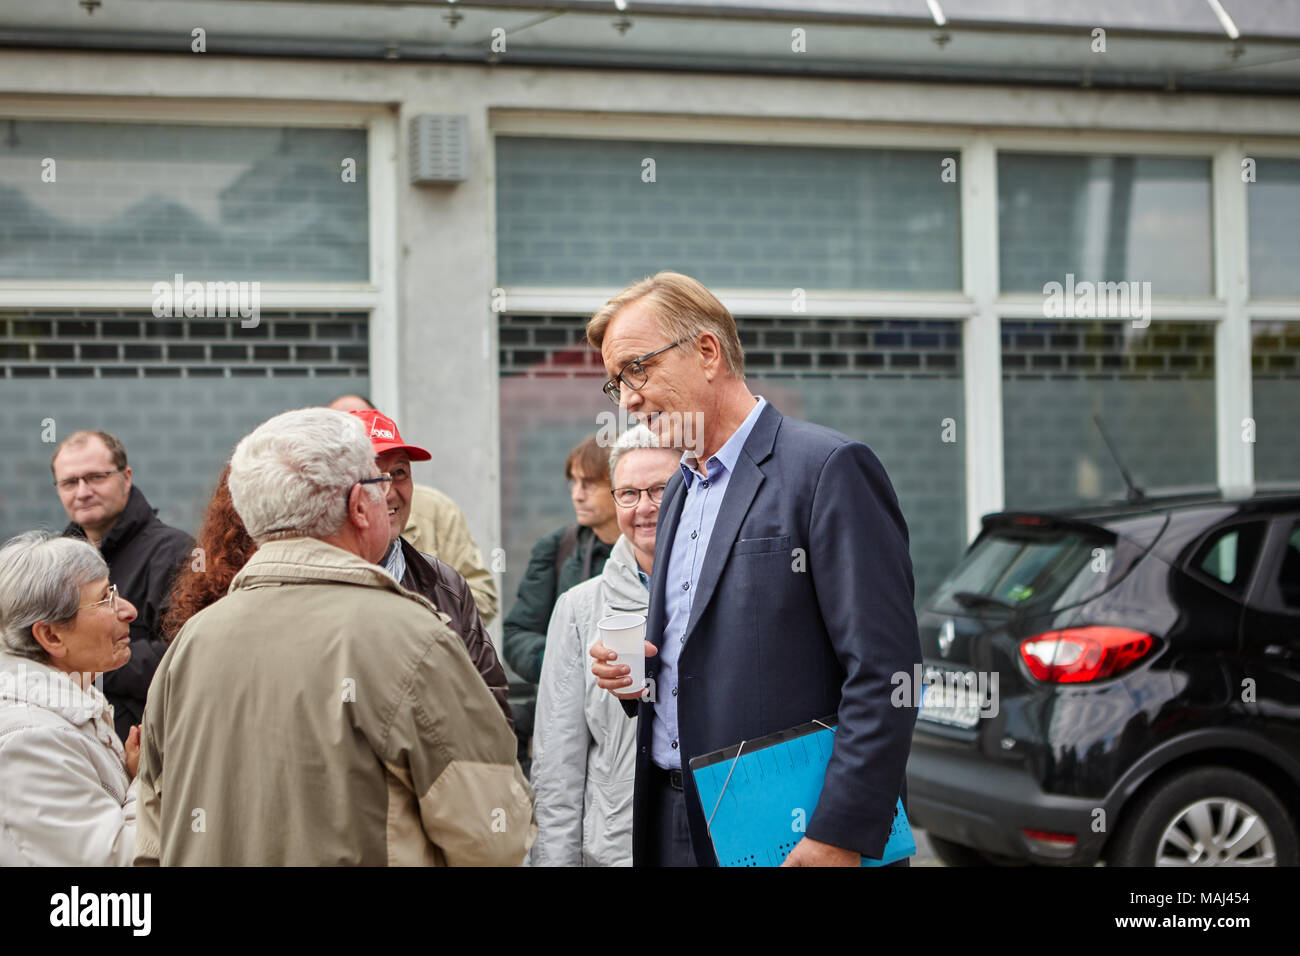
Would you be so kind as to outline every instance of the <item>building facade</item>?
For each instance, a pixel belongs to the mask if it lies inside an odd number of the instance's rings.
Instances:
[[[1268,62],[1300,44],[1300,19],[1253,22],[1238,2],[1235,40],[1202,4],[1167,4],[1178,23],[1125,22],[1122,4],[1100,4],[1097,19],[1012,23],[952,2],[943,24],[921,3],[863,3],[858,14],[702,5],[482,4],[149,3],[108,1],[99,13],[70,7],[39,23],[16,2],[0,5],[0,122],[1,534],[64,521],[47,469],[54,442],[79,427],[105,428],[124,439],[138,483],[167,521],[191,531],[236,440],[271,414],[354,391],[366,394],[435,458],[414,471],[460,502],[510,604],[533,541],[571,518],[562,471],[566,451],[610,415],[600,358],[584,344],[584,320],[619,288],[661,269],[683,270],[710,285],[738,317],[751,388],[789,414],[826,424],[870,444],[891,474],[911,530],[919,597],[940,580],[990,511],[1122,496],[1125,488],[1095,421],[1098,416],[1140,486],[1243,489],[1300,478],[1300,71]],[[441,150],[444,182],[412,181],[427,148]],[[214,310],[206,284],[257,283],[255,323],[248,292],[228,287]]]

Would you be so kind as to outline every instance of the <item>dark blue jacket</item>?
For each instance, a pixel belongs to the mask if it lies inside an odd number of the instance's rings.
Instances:
[[[821,797],[803,835],[875,858],[882,855],[904,778],[916,710],[891,706],[891,674],[909,674],[921,660],[907,528],[890,482],[880,462],[866,446],[828,428],[785,417],[769,404],[760,414],[731,474],[704,561],[679,662],[678,725],[684,771],[693,757],[835,713],[839,723]],[[664,593],[668,559],[685,499],[681,472],[670,479],[659,516],[646,639],[661,647],[666,618]],[[634,861],[645,861],[654,841],[649,829],[646,778],[650,757],[653,703],[640,702],[633,834]],[[692,843],[699,865],[717,865],[690,772],[684,773]],[[657,658],[648,658],[646,676],[658,679]]]

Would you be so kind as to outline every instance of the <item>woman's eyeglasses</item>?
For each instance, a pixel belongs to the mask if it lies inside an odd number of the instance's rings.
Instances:
[[[641,494],[645,493],[651,503],[657,505],[661,503],[666,484],[659,484],[648,488],[634,488],[628,487],[611,490],[611,493],[617,505],[626,509],[634,508],[638,505]]]

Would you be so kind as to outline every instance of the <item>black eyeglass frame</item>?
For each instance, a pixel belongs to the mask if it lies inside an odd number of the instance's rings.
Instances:
[[[354,484],[359,484],[363,485],[382,482],[388,482],[390,485],[395,481],[391,473],[385,472],[377,476],[357,480]],[[345,503],[350,499],[351,485],[345,493]]]
[[[357,480],[345,490],[345,507],[350,500],[350,494],[353,486],[357,484],[369,484],[381,482],[387,482],[391,484],[394,480],[392,474],[385,472],[377,476]],[[274,534],[293,529],[287,528],[275,528],[267,530],[266,534]]]
[[[648,374],[642,366],[646,361],[691,340],[687,337],[676,341],[668,345],[634,359],[625,364],[616,377],[608,380],[601,389],[614,404],[619,404],[620,389],[619,383],[626,384],[630,390],[636,391],[643,387],[648,379]],[[634,367],[640,368],[641,380],[639,384],[634,384],[626,377],[628,370]]]
[[[631,509],[639,505],[643,492],[652,504],[658,505],[662,503],[663,494],[666,489],[666,483],[644,488],[634,488],[629,486],[611,490],[611,495],[614,499],[617,507]],[[636,500],[630,504],[625,504],[619,500],[618,493],[628,491],[637,491]],[[657,498],[650,493],[657,489],[659,493]]]

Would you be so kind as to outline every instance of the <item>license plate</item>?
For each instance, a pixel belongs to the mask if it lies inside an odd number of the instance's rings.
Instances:
[[[925,670],[923,693],[917,719],[969,729],[975,726],[980,718],[981,706],[975,673],[928,666]]]

